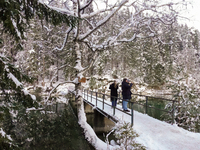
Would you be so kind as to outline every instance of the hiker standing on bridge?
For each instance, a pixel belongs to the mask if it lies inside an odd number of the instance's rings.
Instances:
[[[116,81],[116,80],[113,81],[115,82],[111,84],[109,88],[111,91],[110,97],[111,96],[112,107],[116,107],[118,95],[117,89],[118,91],[118,85]]]
[[[123,98],[122,105],[123,110],[129,112],[129,110],[127,108],[128,101],[131,99],[131,93],[132,95],[131,91],[131,88],[133,84],[128,80],[129,79],[124,78],[122,84],[122,94]]]

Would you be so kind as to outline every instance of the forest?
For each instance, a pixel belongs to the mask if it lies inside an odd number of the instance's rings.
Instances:
[[[179,0],[178,2],[162,2],[155,0],[119,0],[114,3],[104,0],[48,0],[44,1],[40,0],[2,0],[0,3],[0,57],[0,118],[1,122],[0,147],[6,149],[26,149],[35,144],[37,140],[31,140],[36,132],[33,131],[34,126],[39,125],[38,130],[47,123],[52,122],[48,119],[37,123],[37,116],[46,116],[46,112],[47,105],[52,105],[56,103],[56,99],[60,96],[57,87],[64,85],[69,84],[74,86],[74,91],[69,91],[75,95],[78,114],[84,114],[83,110],[82,89],[90,89],[92,90],[106,88],[109,82],[104,83],[99,80],[109,76],[113,79],[122,79],[126,77],[132,80],[138,88],[142,86],[153,91],[150,95],[157,96],[157,92],[161,90],[170,94],[170,98],[177,100],[176,112],[175,117],[177,125],[191,131],[195,132],[200,131],[200,103],[199,99],[200,79],[199,70],[200,72],[200,34],[199,30],[178,22],[180,9],[187,9],[188,1]],[[88,83],[87,86],[78,81],[86,77]],[[78,115],[78,121],[84,121],[83,115]],[[93,145],[93,141],[89,138],[88,142]],[[86,135],[88,131],[82,127]],[[166,106],[167,110],[172,106]]]

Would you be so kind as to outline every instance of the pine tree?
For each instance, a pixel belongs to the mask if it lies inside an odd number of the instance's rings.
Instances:
[[[197,93],[196,94],[196,89],[194,85],[187,85],[183,79],[179,79],[178,81],[172,83],[170,87],[174,92],[174,100],[176,100],[175,107],[174,114],[175,112],[175,120],[177,125],[186,129],[190,131],[197,132],[199,132],[200,130],[200,124],[199,120],[200,116],[200,108],[199,97]],[[170,110],[174,109],[173,107],[172,109],[172,105],[167,105],[166,109]]]
[[[65,12],[57,11],[40,2],[37,0],[26,0],[28,1],[20,0],[2,0],[0,3],[0,29],[2,33],[7,36],[14,37],[13,41],[20,44],[16,44],[17,46],[11,50],[11,55],[10,56],[12,60],[8,59],[8,57],[1,49],[0,60],[0,79],[1,77],[0,86],[1,95],[0,106],[0,111],[1,129],[6,135],[0,134],[0,147],[3,149],[20,149],[24,142],[29,136],[24,133],[25,128],[22,128],[29,122],[26,122],[30,116],[30,115],[26,113],[27,109],[33,107],[36,109],[40,106],[36,100],[35,96],[31,95],[24,87],[24,83],[32,83],[34,79],[26,75],[12,64],[15,56],[19,47],[21,49],[23,48],[22,43],[22,39],[25,39],[25,32],[29,26],[30,20],[36,15],[41,21],[42,24],[44,20],[54,25],[65,23],[69,26],[74,27],[77,20],[76,18],[66,14]],[[1,48],[5,45],[4,41],[4,37],[0,37],[0,42]]]
[[[26,111],[27,108],[35,107],[36,109],[38,106],[38,104],[34,96],[24,89],[22,83],[27,82],[31,83],[34,80],[29,77],[23,74],[16,68],[11,64],[10,64],[8,59],[4,56],[0,54],[0,71],[1,69],[0,75],[1,79],[0,84],[1,97],[0,104],[1,115],[0,119],[2,124],[1,125],[1,129],[5,132],[6,136],[10,135],[12,140],[9,140],[1,135],[1,146],[4,147],[4,145],[10,145],[10,149],[12,149],[12,147],[18,147],[15,142],[15,132],[13,129],[15,128],[15,124],[19,117],[23,116]]]
[[[145,147],[135,142],[135,138],[139,136],[133,129],[130,123],[122,122],[118,122],[113,129],[114,131],[114,135],[117,140],[117,142],[120,146],[119,150],[133,150],[131,149],[138,150],[145,150]]]
[[[22,38],[24,38],[24,34],[25,30],[28,26],[30,19],[34,17],[35,16],[39,16],[37,17],[41,19],[41,22],[43,19],[50,23],[54,24],[52,25],[57,25],[61,23],[65,23],[68,25],[74,26],[77,19],[76,18],[69,15],[67,15],[63,12],[59,12],[50,8],[46,5],[42,3],[37,0],[26,0],[28,1],[22,0],[4,0],[0,1],[0,23],[2,23],[4,28],[4,31],[15,37],[16,41]]]

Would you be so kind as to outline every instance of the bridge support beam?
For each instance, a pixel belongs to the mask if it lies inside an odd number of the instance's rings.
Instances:
[[[112,128],[113,127],[115,126],[115,123],[95,109],[93,109],[93,107],[86,103],[84,103],[84,107],[87,119],[87,121],[91,126],[96,133],[107,132],[109,132]]]

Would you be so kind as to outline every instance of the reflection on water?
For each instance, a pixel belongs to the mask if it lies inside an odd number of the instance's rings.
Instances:
[[[134,110],[136,110],[137,111],[145,114],[146,112],[149,116],[153,116],[152,117],[163,121],[164,120],[166,119],[162,116],[165,116],[167,112],[161,111],[166,109],[165,108],[166,104],[169,104],[169,102],[167,102],[157,99],[149,99],[148,102],[148,106],[150,107],[146,107],[146,101],[141,101],[136,103],[135,102],[133,106]],[[131,108],[130,105],[129,108]],[[151,108],[152,107],[154,108]]]
[[[47,111],[52,111],[56,113],[62,113],[67,107],[67,105],[63,103],[57,103],[53,105],[48,105],[46,108]]]
[[[42,122],[44,123],[43,126],[37,125],[36,128],[35,144],[31,146],[30,150],[82,150],[93,150],[85,139],[84,135],[82,134],[82,130],[78,124],[78,123],[77,119],[72,110],[70,106],[65,104],[57,103],[56,105],[48,106],[47,109],[49,111],[56,112],[56,114],[52,115],[52,113],[45,118],[44,117]],[[39,115],[38,118],[40,118],[41,119]]]

